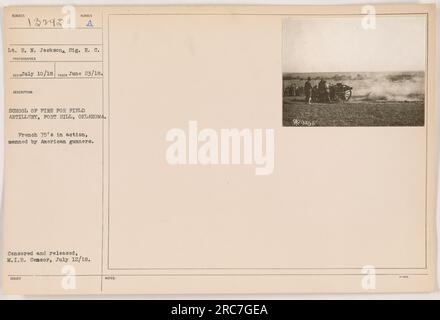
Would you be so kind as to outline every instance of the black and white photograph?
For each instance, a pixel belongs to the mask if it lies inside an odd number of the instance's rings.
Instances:
[[[371,25],[365,24],[364,15],[345,17],[320,16],[303,18],[288,17],[283,21],[283,66],[283,126],[424,126],[425,118],[425,106],[426,30],[426,17],[422,15],[396,15],[376,16]]]

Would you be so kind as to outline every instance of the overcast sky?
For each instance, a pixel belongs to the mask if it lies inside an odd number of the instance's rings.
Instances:
[[[387,71],[417,71],[425,69],[426,32],[426,16],[377,16],[376,21],[376,29],[363,29],[361,22],[362,16],[357,17],[303,17],[299,18],[293,17],[283,21],[283,72],[312,72]]]

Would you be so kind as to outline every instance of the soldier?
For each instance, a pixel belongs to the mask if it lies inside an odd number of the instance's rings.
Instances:
[[[319,97],[319,102],[324,103],[330,102],[329,101],[329,87],[326,81],[322,78],[321,79],[318,85]]]
[[[336,93],[336,88],[337,84],[336,86],[334,85],[330,85],[329,91],[329,95],[330,101],[335,101],[337,100]]]
[[[312,95],[311,100],[314,102],[319,102],[319,98],[318,85],[314,85],[312,89]]]
[[[325,93],[324,100],[326,103],[330,103],[331,102],[330,99],[330,86],[326,81],[325,84]]]
[[[305,83],[304,87],[305,95],[305,102],[309,104],[310,104],[311,100],[312,88],[311,79],[312,78],[308,77],[306,82]]]
[[[318,84],[318,93],[319,97],[318,101],[321,102],[325,101],[324,100],[325,88],[325,82],[323,78],[321,78],[320,82]]]

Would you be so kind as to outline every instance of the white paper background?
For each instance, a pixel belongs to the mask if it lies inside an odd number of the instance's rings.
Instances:
[[[3,294],[2,285],[2,277],[0,277],[0,299],[116,299],[431,299],[440,300],[440,292],[438,288],[435,293],[425,294],[344,294],[320,295],[322,294],[304,295],[192,295],[101,295],[79,296],[59,296],[55,297],[51,296],[8,296]],[[0,0],[0,7],[15,5],[92,5],[96,6],[103,5],[165,5],[204,4],[208,5],[217,4],[250,5],[320,5],[343,4],[366,4],[365,0],[330,0],[326,1],[320,0],[311,0],[307,1],[295,0],[276,0],[272,1],[268,0],[229,0],[225,1],[193,0],[156,1],[152,0],[125,1],[109,0],[83,0],[61,1],[54,0],[50,1]],[[3,74],[3,29],[0,45],[0,158],[0,179],[3,181],[4,135],[4,97]],[[368,4],[383,3],[387,4],[400,3],[437,3],[437,18],[439,17],[440,9],[440,0],[424,1],[388,0],[375,0],[367,2]],[[437,274],[440,274],[440,244],[438,240],[440,239],[440,208],[437,207]],[[3,258],[3,210],[0,211],[0,257]],[[437,97],[439,92],[440,84],[438,77],[440,66],[438,44],[437,47]],[[437,23],[437,35],[440,35],[440,23]],[[3,16],[1,11],[0,16],[0,22],[3,26]],[[1,183],[0,190],[3,198],[3,183]],[[439,110],[439,99],[437,99],[437,110]],[[437,203],[440,199],[439,194],[437,191]],[[437,278],[438,287],[440,286],[440,282]],[[0,262],[0,273],[2,265]]]

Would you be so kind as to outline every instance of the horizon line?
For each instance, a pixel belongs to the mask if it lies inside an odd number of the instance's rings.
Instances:
[[[306,74],[321,73],[365,73],[369,73],[378,72],[376,73],[383,72],[425,72],[424,68],[423,70],[391,70],[371,71],[311,71],[313,72],[307,71],[300,72],[296,71],[283,71],[283,74],[288,73]]]

